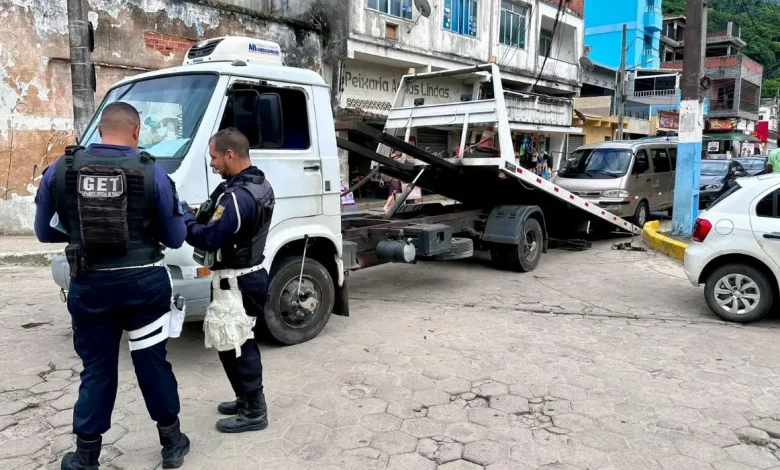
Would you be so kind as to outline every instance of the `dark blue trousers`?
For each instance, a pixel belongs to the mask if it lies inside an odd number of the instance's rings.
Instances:
[[[170,310],[171,288],[167,271],[162,266],[112,271],[92,271],[71,280],[67,304],[72,320],[74,347],[83,363],[79,393],[73,416],[73,432],[80,437],[101,435],[109,430],[118,386],[118,360],[123,331],[133,331],[152,323]],[[138,382],[151,418],[163,427],[175,423],[180,411],[177,383],[170,364],[166,358],[166,340],[148,348],[132,351],[131,356]]]

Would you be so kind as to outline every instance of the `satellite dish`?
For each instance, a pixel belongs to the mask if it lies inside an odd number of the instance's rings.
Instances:
[[[415,6],[420,13],[420,15],[425,17],[429,17],[432,11],[430,4],[427,0],[414,0]]]
[[[587,71],[591,71],[594,69],[594,65],[592,61],[587,57],[583,56],[579,58],[579,63],[582,68]]]

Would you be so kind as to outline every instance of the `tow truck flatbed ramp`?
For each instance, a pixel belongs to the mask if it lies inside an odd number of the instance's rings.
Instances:
[[[379,163],[379,171],[407,183],[415,181],[417,186],[461,203],[470,207],[486,207],[511,204],[538,205],[546,215],[546,221],[552,234],[570,233],[578,223],[596,221],[638,235],[641,230],[628,221],[623,219],[527,170],[507,161],[499,165],[494,164],[461,166],[419,148],[385,131],[378,130],[359,121],[344,121],[336,124],[337,131],[347,132],[363,143],[367,139],[371,142],[405,154],[422,163],[417,164],[403,163],[381,154],[371,148],[343,138],[338,139],[337,144],[340,148],[356,153]]]

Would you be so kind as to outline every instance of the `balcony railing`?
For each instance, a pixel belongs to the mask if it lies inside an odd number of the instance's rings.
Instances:
[[[573,109],[573,102],[571,99],[508,91],[505,91],[505,102],[508,114],[509,121],[551,125],[554,126],[571,126]]]
[[[634,93],[633,96],[643,98],[657,97],[674,96],[677,94],[677,89],[665,89],[661,90],[657,90],[639,91]]]
[[[646,7],[644,15],[644,25],[646,29],[650,29],[656,31],[661,31],[663,26],[663,16],[662,11],[660,7],[653,4]]]

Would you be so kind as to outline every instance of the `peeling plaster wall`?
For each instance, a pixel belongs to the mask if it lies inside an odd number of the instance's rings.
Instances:
[[[74,142],[73,131],[66,0],[0,0],[0,29],[4,32],[0,44],[0,233],[30,233],[33,211],[32,200],[42,170],[61,155],[65,146]],[[93,56],[96,66],[97,85],[96,102],[100,102],[107,89],[119,79],[145,71],[180,65],[186,50],[185,42],[227,35],[244,35],[278,42],[282,48],[286,64],[322,72],[323,66],[323,46],[318,29],[310,16],[300,13],[301,21],[270,18],[273,4],[272,0],[186,0],[89,0],[90,10],[89,17],[95,28],[96,47]],[[169,38],[179,38],[178,46],[160,47]],[[166,35],[157,43],[149,38],[160,39],[148,33],[159,33]],[[20,220],[23,230],[15,230]]]

